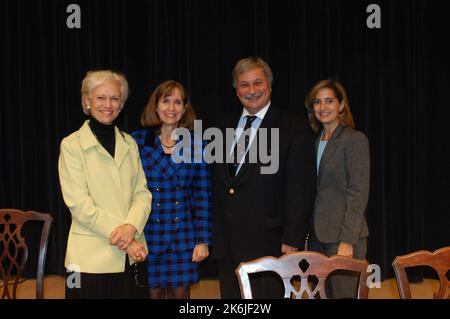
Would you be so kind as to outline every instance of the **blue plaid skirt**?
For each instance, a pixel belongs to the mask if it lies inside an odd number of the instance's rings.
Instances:
[[[181,287],[186,287],[199,282],[199,274],[198,269],[199,263],[192,263],[192,251],[186,251],[182,252],[168,252],[161,255],[149,254],[147,258],[148,265],[147,266],[149,277],[149,287],[152,288]]]

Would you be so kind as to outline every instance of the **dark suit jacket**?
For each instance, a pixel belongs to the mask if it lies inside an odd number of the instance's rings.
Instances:
[[[366,136],[362,133],[351,128],[339,125],[333,133],[326,146],[320,162],[317,184],[318,189],[314,209],[314,230],[318,240],[324,243],[333,243],[344,242],[356,244],[360,238],[367,237],[369,233],[366,221],[364,216],[368,200],[369,192],[370,168],[369,144]],[[320,133],[317,142],[317,146],[320,138]]]
[[[213,231],[213,257],[220,259],[231,257],[233,261],[240,262],[268,255],[281,256],[281,243],[303,248],[305,236],[312,212],[316,187],[316,175],[314,135],[304,121],[287,112],[275,109],[272,103],[258,130],[258,137],[262,128],[279,128],[279,169],[275,174],[265,175],[260,173],[261,166],[268,166],[260,163],[244,163],[235,179],[230,176],[227,164],[216,164],[214,168]],[[225,127],[236,128],[239,119],[240,113],[225,119],[225,124],[221,127],[224,133]],[[268,148],[274,150],[273,144]],[[253,142],[251,147],[256,147]],[[225,154],[230,151],[226,149]]]

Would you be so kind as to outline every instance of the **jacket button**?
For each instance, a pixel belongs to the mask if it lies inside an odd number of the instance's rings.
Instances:
[[[155,222],[155,223],[159,224],[160,223],[160,219],[156,219]]]
[[[155,191],[160,192],[160,189],[158,188],[155,189],[157,190]]]
[[[178,205],[180,203],[177,201],[176,200],[175,205]]]
[[[176,222],[178,222],[180,220],[177,216],[174,220]]]
[[[157,205],[155,206],[160,207],[160,204],[158,203],[155,204]]]

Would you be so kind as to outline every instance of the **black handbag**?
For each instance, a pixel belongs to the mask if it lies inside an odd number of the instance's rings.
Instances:
[[[134,276],[137,288],[148,288],[149,286],[148,282],[149,278],[149,276],[147,266],[147,262],[146,260],[142,262],[138,262],[134,263],[134,268],[135,272]]]

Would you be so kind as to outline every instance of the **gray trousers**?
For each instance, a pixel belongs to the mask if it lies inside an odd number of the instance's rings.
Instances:
[[[358,274],[350,271],[340,270],[332,273],[327,281],[327,295],[334,299],[342,299],[355,298],[357,297],[358,279],[359,279]],[[328,244],[320,242],[316,240],[310,240],[308,243],[308,250],[318,252],[328,256],[336,255],[338,249],[339,243],[332,243]],[[353,258],[358,259],[365,259],[367,250],[367,238],[361,238],[356,245],[353,245]]]

